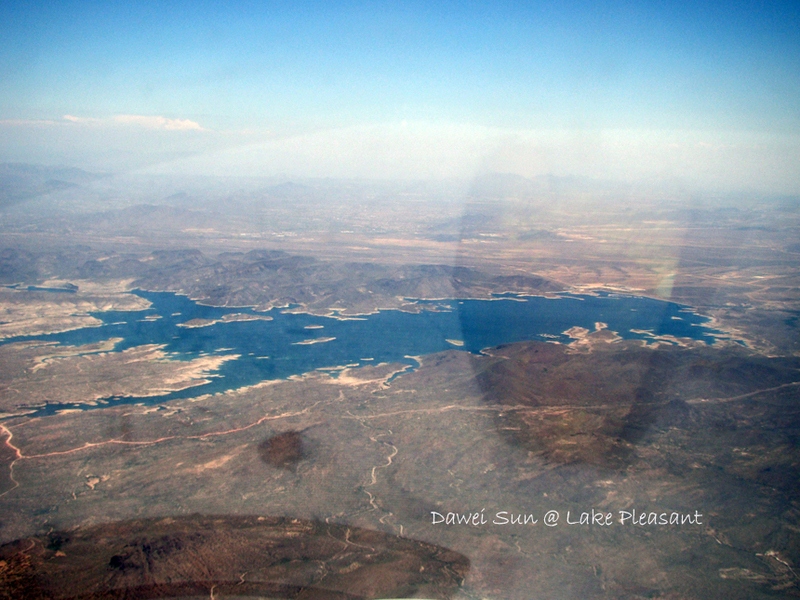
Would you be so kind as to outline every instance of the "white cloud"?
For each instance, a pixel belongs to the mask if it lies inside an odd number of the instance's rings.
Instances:
[[[181,131],[195,130],[196,131],[206,131],[199,123],[186,119],[174,119],[161,116],[135,115],[117,115],[107,118],[79,117],[71,115],[64,115],[64,120],[74,123],[93,125],[118,125],[139,127],[152,130]]]
[[[137,125],[149,129],[161,129],[173,131],[184,130],[195,130],[202,131],[203,129],[197,122],[186,119],[172,119],[161,116],[123,115],[118,115],[112,118],[116,123]]]

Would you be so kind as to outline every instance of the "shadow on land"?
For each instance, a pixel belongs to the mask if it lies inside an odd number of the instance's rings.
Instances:
[[[306,600],[352,600],[372,598],[421,597],[441,599],[453,597],[471,567],[468,558],[445,548],[376,531],[305,520],[273,517],[193,515],[173,518],[131,520],[75,529],[11,542],[0,547],[0,598],[92,600],[132,598],[257,597]]]
[[[567,465],[613,471],[624,470],[636,458],[636,447],[673,428],[707,439],[711,431],[723,448],[744,429],[762,421],[772,428],[771,444],[780,445],[784,431],[795,431],[798,423],[794,404],[759,392],[795,385],[800,364],[795,356],[762,356],[734,344],[671,346],[663,340],[647,349],[637,340],[615,341],[608,329],[588,333],[581,348],[542,342],[522,342],[489,349],[489,355],[473,359],[475,381],[486,404],[508,406],[510,410],[497,412],[496,425],[499,436],[510,445],[532,452],[553,466]],[[483,236],[506,232],[505,224],[517,218],[514,202],[488,197],[476,182],[472,202],[466,203],[457,240],[469,242],[456,257],[456,265],[467,266],[476,241],[485,240]],[[696,264],[698,251],[689,241],[673,255],[664,257],[664,271],[674,274],[674,284],[664,293],[678,302],[709,306],[723,305],[728,300],[724,290],[701,286],[682,275],[682,263]],[[561,243],[559,260],[565,265],[594,266],[598,279],[602,277],[600,267],[609,267],[601,260],[576,254],[572,244]],[[475,346],[469,316],[458,312],[465,346]],[[656,331],[669,331],[671,317],[664,302],[664,312],[652,315]],[[748,263],[744,243],[742,248],[728,248],[728,254],[717,260]],[[647,243],[642,232],[633,232],[630,251]],[[742,402],[759,402],[761,413],[755,419]],[[533,204],[531,216],[549,209],[545,204]],[[506,196],[514,196],[526,190],[508,189]],[[793,386],[784,390],[796,399]],[[731,414],[742,412],[738,422]],[[796,487],[786,480],[782,487]],[[707,211],[710,220],[716,213]],[[659,310],[656,302],[650,310]]]

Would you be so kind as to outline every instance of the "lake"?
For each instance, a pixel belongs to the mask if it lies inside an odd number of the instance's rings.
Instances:
[[[209,383],[154,398],[110,399],[111,403],[137,401],[152,403],[224,391],[270,379],[280,379],[321,369],[394,362],[416,366],[414,357],[453,349],[477,353],[488,347],[528,340],[570,343],[565,331],[576,326],[593,331],[599,321],[626,339],[645,339],[654,335],[699,340],[709,344],[729,337],[709,327],[709,319],[692,312],[688,307],[643,297],[611,294],[583,295],[562,295],[556,298],[502,294],[490,300],[414,300],[423,310],[415,314],[391,309],[357,317],[335,318],[292,312],[291,307],[258,313],[249,308],[223,308],[202,305],[176,293],[135,291],[153,304],[145,311],[93,313],[104,325],[48,335],[7,339],[4,343],[32,339],[53,341],[67,345],[80,345],[118,337],[123,338],[114,351],[146,344],[160,344],[177,359],[187,360],[202,355],[240,355],[239,359],[226,362]],[[42,411],[49,414],[65,406],[51,405]],[[235,320],[267,316],[270,320]]]

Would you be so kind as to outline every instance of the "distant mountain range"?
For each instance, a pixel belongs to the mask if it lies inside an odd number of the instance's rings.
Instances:
[[[1,163],[0,168],[0,208],[22,201],[57,192],[79,187],[107,176],[108,175],[92,173],[77,168],[57,167],[16,163]]]

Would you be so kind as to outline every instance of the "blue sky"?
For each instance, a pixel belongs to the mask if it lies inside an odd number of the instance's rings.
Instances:
[[[110,169],[156,169],[185,172],[247,162],[246,174],[294,171],[299,175],[368,176],[467,176],[476,170],[508,170],[531,176],[543,172],[624,178],[682,177],[713,187],[748,187],[741,168],[752,164],[753,187],[785,192],[800,187],[800,142],[800,10],[797,3],[541,2],[319,2],[139,2],[11,2],[0,4],[0,132],[3,136],[0,158]],[[674,158],[676,145],[694,148],[683,161]],[[736,173],[725,171],[724,163],[738,163]],[[774,160],[769,177],[764,174],[764,162]],[[335,156],[325,155],[325,145],[337,148]]]

